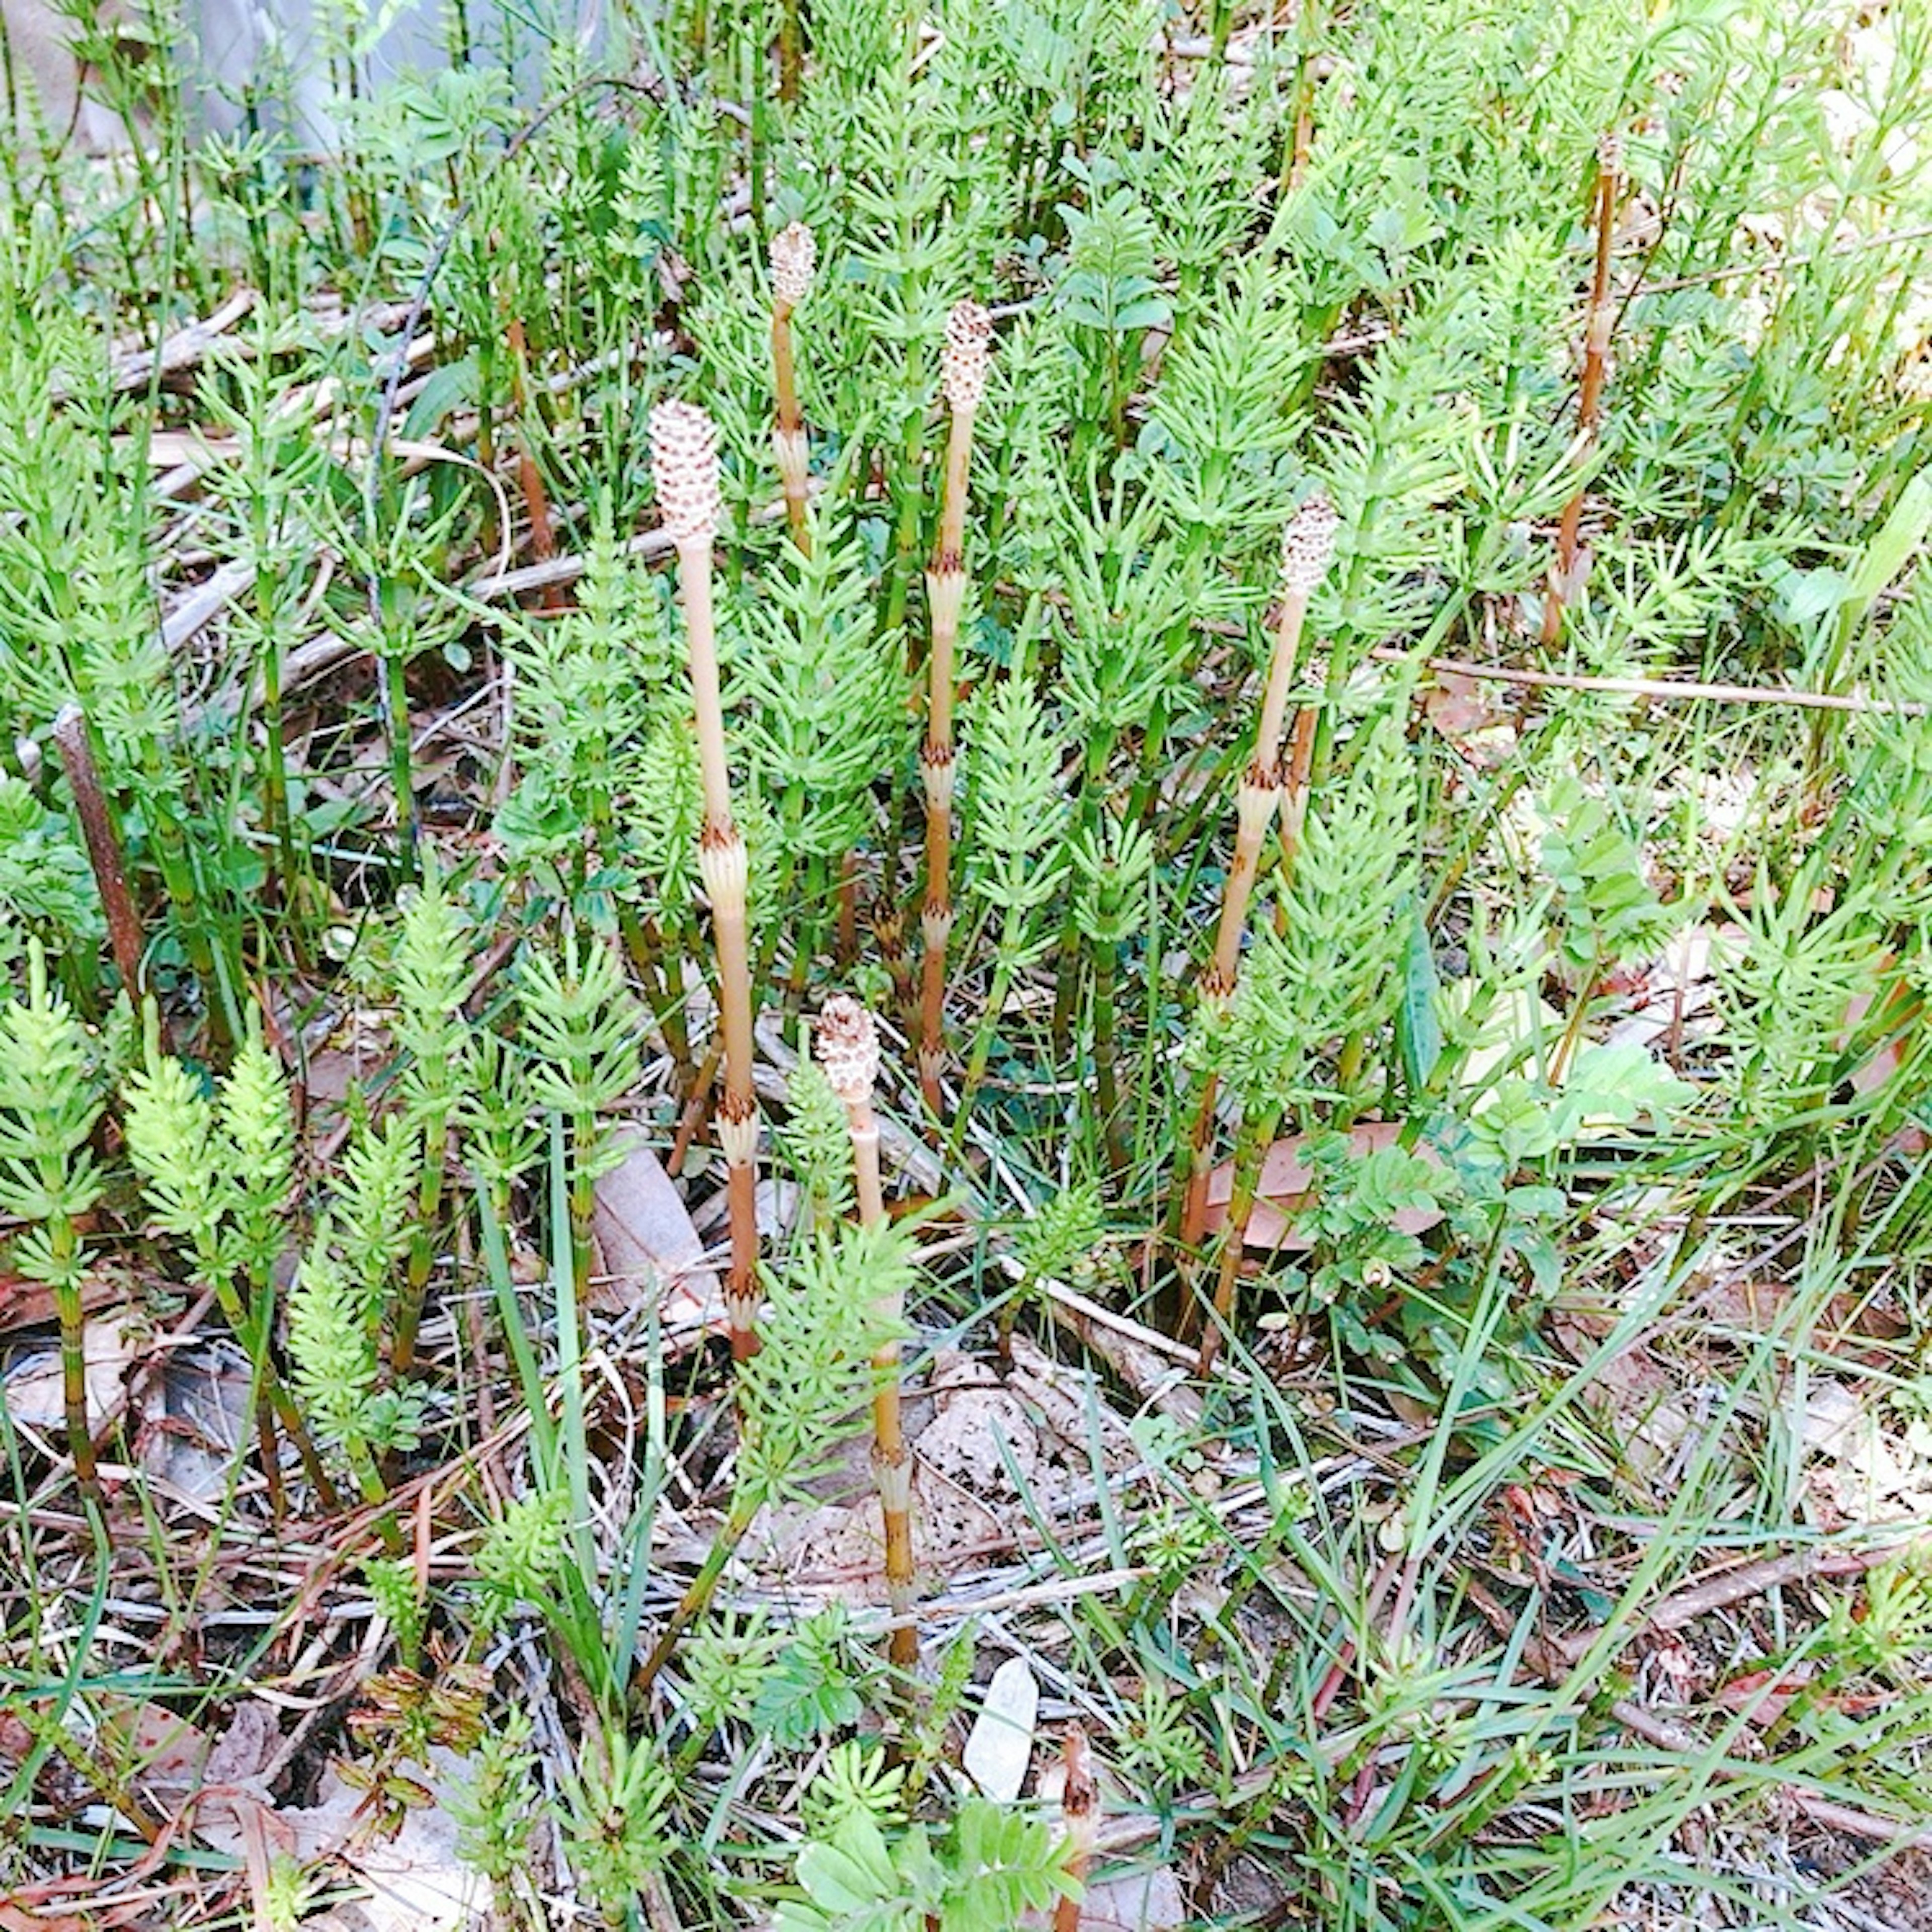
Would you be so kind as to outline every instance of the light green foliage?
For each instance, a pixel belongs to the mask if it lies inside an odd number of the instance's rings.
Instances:
[[[0,773],[0,965],[11,964],[17,958],[27,932],[35,933],[45,941],[63,935],[83,946],[98,944],[102,922],[85,853],[73,827],[63,815],[44,806],[22,778]]]
[[[1018,957],[1030,917],[1052,898],[1064,866],[1058,838],[1066,812],[1059,778],[1063,748],[1053,720],[1030,680],[1014,675],[986,686],[970,711],[964,731],[972,790],[968,804],[972,836],[968,880],[970,890],[1004,914],[1003,928]]]
[[[1648,882],[1637,844],[1618,821],[1612,802],[1585,790],[1574,776],[1558,780],[1543,802],[1546,826],[1540,847],[1543,867],[1561,892],[1563,916],[1560,944],[1564,959],[1572,971],[1592,978],[1614,963],[1643,961],[1661,946],[1682,914],[1661,904]]]
[[[511,633],[508,653],[516,668],[515,716],[520,778],[497,817],[498,829],[515,852],[528,857],[601,862],[629,890],[626,852],[617,834],[620,802],[638,780],[631,769],[634,745],[649,721],[668,716],[664,700],[677,663],[657,583],[620,556],[605,502],[594,525],[577,609],[560,619]]]
[[[845,1610],[836,1602],[812,1614],[778,1648],[762,1678],[750,1715],[753,1730],[787,1748],[802,1748],[853,1724],[864,1708],[860,1688],[865,1678]]]
[[[1332,797],[1312,800],[1286,904],[1287,947],[1306,1036],[1312,1042],[1380,1024],[1388,1016],[1396,993],[1394,972],[1404,937],[1398,914],[1415,888],[1418,874],[1412,764],[1395,711],[1389,710],[1367,731],[1346,782]]]
[[[476,1745],[470,1781],[443,1795],[443,1802],[458,1824],[458,1848],[463,1858],[491,1881],[501,1907],[515,1892],[515,1880],[529,1872],[533,1840],[542,1811],[532,1742],[532,1724],[527,1711],[512,1705],[500,1725],[486,1730]]]
[[[784,851],[792,860],[835,859],[874,836],[876,813],[870,788],[880,772],[892,770],[911,748],[903,640],[896,631],[878,632],[860,549],[822,529],[811,556],[768,583],[758,604],[748,614],[736,661],[736,699],[748,711],[749,750]]]
[[[638,1016],[612,948],[597,937],[567,932],[557,957],[535,949],[525,952],[518,964],[518,989],[530,1094],[536,1103],[562,1114],[574,1124],[580,1174],[604,1170],[618,1155],[600,1118],[635,1084],[638,1073]]]
[[[742,1722],[758,1703],[785,1640],[782,1632],[772,1631],[763,1612],[728,1613],[721,1613],[706,1625],[694,1629],[686,1639],[680,1654],[697,1724],[708,1732],[728,1721]]]
[[[671,1850],[669,1810],[672,1794],[671,1774],[650,1738],[632,1739],[620,1730],[605,1731],[580,1772],[564,1786],[564,1854],[589,1894],[612,1915],[621,1914],[649,1878],[665,1864]]]
[[[398,1005],[395,1027],[396,1043],[409,1058],[404,1080],[409,1109],[426,1129],[436,1134],[466,1083],[469,1030],[462,1009],[471,977],[468,949],[468,922],[439,878],[433,874],[411,896],[404,909],[392,968]]]
[[[426,1616],[426,1604],[418,1590],[415,1564],[412,1558],[372,1558],[364,1565],[364,1575],[377,1612],[390,1627],[405,1668],[418,1668]]]
[[[815,1839],[833,1838],[846,1818],[861,1814],[884,1828],[902,1822],[905,1767],[889,1762],[886,1746],[848,1741],[832,1747],[802,1800],[802,1814]]]
[[[814,1058],[802,1054],[787,1078],[788,1118],[781,1139],[784,1156],[804,1193],[809,1213],[821,1222],[842,1219],[851,1212],[854,1189],[850,1133],[845,1109]]]
[[[506,1599],[540,1601],[550,1595],[565,1558],[568,1498],[562,1490],[537,1490],[511,1501],[490,1527],[476,1552],[476,1568],[480,1580]]]
[[[778,1282],[760,1327],[764,1346],[741,1371],[748,1414],[756,1420],[740,1453],[738,1480],[743,1490],[761,1501],[807,1494],[804,1485],[826,1466],[873,1388],[871,1357],[890,1334],[879,1311],[908,1292],[914,1280],[910,1233],[889,1222],[869,1226],[848,1225],[833,1234],[814,1233],[800,1241]]]
[[[129,1157],[142,1181],[154,1226],[189,1244],[198,1280],[211,1286],[238,1275],[259,1287],[266,1282],[286,1240],[285,1221],[293,1171],[295,1132],[286,1078],[258,1034],[250,1036],[212,1094],[178,1058],[160,1052],[158,1027],[151,1028],[146,1066],[124,1083],[122,1124]]]
[[[326,1218],[319,1223],[298,1271],[288,1304],[288,1345],[297,1392],[304,1412],[321,1441],[340,1444],[365,1488],[374,1468],[370,1453],[411,1447],[417,1438],[422,1407],[420,1392],[380,1386],[376,1337],[366,1308],[367,1297],[335,1248],[334,1225]]]
[[[1118,945],[1134,936],[1144,923],[1147,914],[1147,889],[1154,876],[1155,854],[1152,840],[1142,828],[1131,823],[1108,818],[1096,826],[1082,827],[1070,846],[1070,855],[1078,878],[1073,916],[1082,933],[1098,946]]]
[[[72,1223],[99,1199],[104,1184],[88,1141],[104,1104],[97,1048],[63,996],[50,984],[39,942],[29,941],[26,998],[13,997],[0,1011],[0,1210],[30,1224],[14,1246],[15,1265],[22,1273],[63,1291],[76,1290],[86,1262]]]
[[[805,1897],[782,1902],[774,1924],[779,1932],[916,1932],[935,1924],[943,1932],[992,1932],[1016,1924],[1022,1911],[1044,1911],[1062,1895],[1078,1895],[1078,1886],[1063,1871],[1063,1855],[1045,1823],[977,1798],[964,1804],[949,1831],[936,1837],[923,1826],[914,1826],[894,1844],[865,1809],[849,1809],[830,1834],[807,1845],[798,1856],[796,1879]]]
[[[242,131],[206,140],[184,115],[176,0],[81,48],[110,101],[152,117],[106,160],[64,151],[58,129],[0,154],[0,1206],[5,1261],[63,1289],[64,1370],[86,1366],[81,1286],[213,1288],[250,1348],[258,1426],[237,1459],[209,1565],[163,1544],[184,1505],[152,1476],[192,1340],[128,1383],[145,1426],[102,1441],[114,1576],[93,1586],[44,1436],[1,1426],[0,1590],[22,1768],[0,1890],[137,1865],[144,1775],[116,1760],[134,1654],[120,1570],[153,1577],[167,1633],[218,1592],[255,1631],[165,1691],[217,1737],[273,1667],[374,1596],[404,1664],[500,1672],[463,1818],[506,1919],[994,1932],[1046,1915],[1061,1887],[1051,1809],[970,1799],[956,1770],[975,1648],[1029,1646],[1056,1718],[1094,1719],[1106,1808],[1147,1807],[1192,1910],[1402,1932],[1783,1913],[1795,1924],[1843,1861],[1814,1856],[1820,1797],[1880,1816],[1897,1844],[1923,1822],[1924,1580],[1810,1574],[1681,1655],[1653,1622],[1659,1600],[1847,1516],[1801,1426],[1820,1383],[1849,1388],[1884,1438],[1924,1449],[1925,1157],[1932,1120],[1931,15],[1767,0],[687,0],[582,45],[544,9],[452,9],[440,72],[384,79],[395,10],[327,0],[307,82],[340,135],[319,165],[278,75],[238,103]],[[652,406],[700,403],[720,428],[722,524],[713,554],[732,806],[752,863],[763,1352],[730,1373],[677,1293],[618,1309],[588,1292],[620,1145],[680,1139],[675,1182],[715,1264],[721,1172],[695,1070],[706,1062],[709,912],[682,595],[656,494]],[[958,1400],[1033,1404],[1037,1346],[1084,1411],[919,1589],[1017,1588],[998,1629],[922,1622],[917,1674],[885,1672],[869,1611],[793,1601],[789,1514],[837,1493],[858,1546],[878,1540],[855,1469],[892,1307],[916,1431],[928,1357],[980,1360]],[[936,1120],[903,1048],[931,882],[919,859],[926,566],[938,532],[947,311],[963,296],[994,319],[992,368],[974,418],[958,653],[958,762]],[[1262,844],[1239,972],[1202,983],[1234,837],[1234,800],[1277,633],[1284,521],[1317,488],[1340,513],[1336,556],[1313,593],[1284,723],[1296,784]],[[882,1021],[884,1187],[898,1226],[860,1231],[843,1109],[805,1058],[782,1089],[770,1049],[806,1037],[834,986],[866,990]],[[156,1032],[124,1078],[98,890],[48,728],[76,698],[140,926]],[[769,248],[794,218],[817,242],[817,280],[793,319],[809,466],[807,556],[776,502]],[[1579,436],[1598,140],[1619,135],[1607,372],[1594,436]],[[1192,1337],[1148,1334],[1210,1286],[1179,1235],[1198,1180],[1231,1310],[1204,1375]],[[420,1794],[359,1710],[340,1733],[385,1812]],[[1584,566],[1544,641],[1555,531],[1574,502]],[[365,1506],[332,1516],[304,1414]],[[375,1720],[426,1745],[458,1694]],[[422,1500],[433,1562],[419,1594],[400,1499]],[[272,1870],[260,1912],[292,1923],[308,1892]],[[1682,1749],[1633,1714],[1668,1682]],[[921,1457],[922,1562],[946,1470]],[[255,1441],[287,1436],[280,1486],[254,1480]]]

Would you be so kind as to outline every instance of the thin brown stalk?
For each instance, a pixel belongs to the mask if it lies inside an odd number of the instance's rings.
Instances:
[[[1622,143],[1619,136],[1609,133],[1599,142],[1595,191],[1596,249],[1586,326],[1585,355],[1578,402],[1578,434],[1587,448],[1594,443],[1600,412],[1600,400],[1615,314],[1608,299],[1612,240],[1622,172]],[[1556,566],[1544,604],[1541,641],[1546,649],[1560,638],[1565,608],[1579,592],[1578,561],[1584,491],[1580,484],[1564,508],[1559,530]]]
[[[733,1357],[742,1361],[755,1352],[758,1244],[755,1208],[755,1164],[758,1118],[754,1080],[750,958],[746,902],[749,870],[744,841],[731,814],[712,603],[712,563],[719,508],[716,427],[702,410],[676,402],[662,404],[652,412],[653,462],[661,512],[676,546],[696,718],[704,811],[698,854],[700,872],[710,906],[718,963],[724,1078],[716,1120],[726,1166],[731,1252],[725,1292]]]
[[[953,720],[958,629],[967,586],[963,546],[974,421],[984,391],[989,356],[991,318],[982,305],[969,300],[957,303],[948,316],[941,370],[950,414],[940,533],[926,580],[931,625],[926,733],[920,755],[926,814],[926,890],[921,914],[922,942],[919,1073],[927,1108],[937,1119],[944,1106],[938,1080],[944,1060],[944,1018],[947,946],[954,916],[951,891],[951,816],[956,773]]]
[[[810,555],[812,545],[807,513],[809,451],[796,389],[795,357],[790,325],[793,313],[808,292],[815,266],[815,244],[809,229],[794,222],[772,238],[770,250],[772,294],[770,328],[776,399],[773,444],[792,539],[801,554]]]
[[[56,717],[51,733],[73,796],[106,920],[112,956],[129,1000],[138,1006],[142,996],[142,964],[146,950],[140,921],[129,889],[120,844],[94,757],[86,716],[80,705],[70,704]]]
[[[910,1522],[911,1462],[904,1436],[900,1382],[900,1347],[896,1333],[902,1311],[896,1300],[884,1312],[891,1336],[874,1355],[874,1470],[880,1498],[886,1580],[892,1619],[888,1655],[894,1667],[910,1672],[918,1665],[918,1636],[913,1616],[915,1572]],[[880,1132],[872,1100],[880,1058],[876,1023],[870,1012],[849,995],[836,994],[827,1000],[821,1013],[817,1040],[818,1057],[829,1082],[845,1108],[853,1148],[860,1219],[869,1227],[885,1220],[880,1157]]]

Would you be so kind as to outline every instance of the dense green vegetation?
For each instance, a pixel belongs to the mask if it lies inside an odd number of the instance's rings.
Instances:
[[[9,1366],[0,1419],[0,1925],[293,1925],[365,1882],[378,1922],[992,1931],[1024,1923],[1426,1928],[1802,1925],[1828,1894],[1865,1924],[1912,1924],[1932,1728],[1932,1382],[1928,1381],[1932,705],[1932,200],[1924,141],[1932,12],[1727,0],[1415,0],[1185,12],[1148,0],[675,0],[616,20],[597,59],[520,10],[452,11],[446,72],[372,88],[376,16],[332,7],[319,27],[340,150],[298,152],[262,80],[235,136],[199,133],[178,19],[88,44],[138,146],[90,158],[45,127],[6,160],[0,297],[0,1318]]]

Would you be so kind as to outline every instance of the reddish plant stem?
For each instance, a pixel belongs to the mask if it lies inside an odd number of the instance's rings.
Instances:
[[[1594,445],[1600,414],[1600,400],[1615,314],[1608,300],[1611,249],[1620,174],[1618,148],[1612,137],[1606,137],[1600,148],[1595,188],[1596,247],[1578,406],[1578,434],[1587,446]],[[1559,528],[1556,567],[1544,606],[1540,643],[1547,649],[1560,638],[1564,611],[1580,587],[1576,581],[1584,491],[1580,485],[1565,506]]]
[[[79,704],[69,704],[59,712],[51,734],[73,796],[102,904],[116,966],[130,1000],[137,1008],[142,995],[142,965],[146,949],[140,921],[128,884],[124,857],[94,757],[85,712]]]

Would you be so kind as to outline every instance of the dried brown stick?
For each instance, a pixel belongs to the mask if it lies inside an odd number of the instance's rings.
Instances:
[[[146,948],[140,921],[129,889],[120,843],[95,763],[85,712],[78,704],[69,704],[56,718],[51,733],[71,791],[102,904],[115,964],[130,1000],[138,1006],[142,995],[142,972]]]

